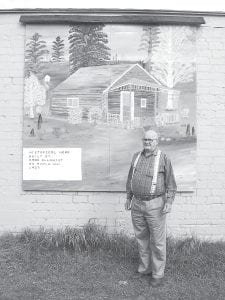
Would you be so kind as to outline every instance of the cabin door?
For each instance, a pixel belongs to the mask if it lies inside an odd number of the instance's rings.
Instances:
[[[120,120],[122,123],[128,121],[133,121],[134,119],[134,92],[126,91],[121,91],[120,96]]]

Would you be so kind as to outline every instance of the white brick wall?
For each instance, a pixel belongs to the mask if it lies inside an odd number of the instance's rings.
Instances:
[[[28,193],[21,190],[22,177],[22,135],[24,52],[25,27],[19,23],[19,14],[1,14],[0,23],[0,155],[0,233],[8,230],[17,231],[27,226],[36,228],[41,225],[55,228],[70,225],[81,226],[90,220],[107,226],[112,230],[117,229],[132,233],[130,213],[123,210],[125,195],[121,193],[46,193],[42,192]],[[198,30],[197,41],[197,93],[198,103],[197,107],[198,129],[197,165],[198,175],[196,192],[187,194],[177,194],[172,213],[168,219],[169,234],[178,235],[195,234],[203,238],[211,238],[216,239],[225,238],[225,157],[225,44],[225,17],[205,17],[206,24]]]

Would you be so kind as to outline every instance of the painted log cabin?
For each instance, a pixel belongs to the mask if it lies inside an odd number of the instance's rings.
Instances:
[[[176,123],[178,119],[177,104],[168,112],[167,102],[169,90],[156,79],[139,64],[124,64],[108,65],[85,67],[79,69],[54,89],[51,94],[51,111],[53,115],[60,115],[66,117],[71,116],[71,112],[76,115],[76,119],[74,123],[79,123],[86,119],[93,120],[93,115],[97,115],[99,120],[112,124],[123,125],[131,127],[140,127],[147,124],[153,124],[164,114],[170,114],[170,123]],[[176,96],[176,90],[172,92]]]

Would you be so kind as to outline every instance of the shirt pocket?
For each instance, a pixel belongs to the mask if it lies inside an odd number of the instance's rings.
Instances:
[[[149,168],[146,172],[146,176],[149,177],[153,177],[154,175],[154,169],[153,168]]]
[[[163,165],[160,165],[159,168],[158,172],[161,173],[165,173],[165,170]]]
[[[158,173],[157,175],[159,175],[159,177],[163,177],[164,175],[165,169],[164,171],[164,166],[159,166]],[[149,177],[153,178],[154,174],[154,168],[150,168],[148,171],[147,169],[146,176]]]
[[[133,174],[137,174],[135,175],[140,174],[141,174],[141,171],[139,167],[135,167],[133,171]]]
[[[159,167],[158,172],[161,173],[165,173],[165,164],[163,159],[162,158],[161,156],[159,163]]]

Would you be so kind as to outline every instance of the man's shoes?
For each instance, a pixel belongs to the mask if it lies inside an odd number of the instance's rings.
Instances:
[[[154,287],[158,287],[163,285],[163,278],[151,278],[150,281],[150,286]]]
[[[152,273],[144,274],[146,273],[141,273],[137,271],[136,271],[134,275],[131,276],[131,279],[136,279],[147,278],[152,276]]]

